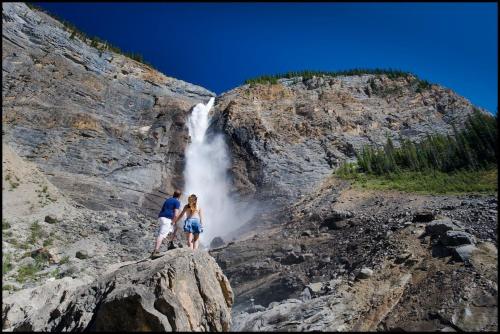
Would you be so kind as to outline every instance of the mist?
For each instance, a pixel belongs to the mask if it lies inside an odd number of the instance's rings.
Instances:
[[[231,165],[230,155],[222,134],[211,135],[209,139],[206,135],[210,122],[209,112],[215,102],[212,97],[207,104],[199,103],[193,109],[187,121],[190,138],[190,142],[186,149],[186,163],[184,172],[185,188],[183,199],[186,204],[188,195],[195,194],[198,198],[198,203],[202,210],[203,231],[200,235],[200,240],[203,245],[208,246],[213,238],[218,236],[223,237],[242,225],[253,217],[254,213],[250,206],[243,203],[238,203],[236,199],[230,196],[231,182],[228,172]]]

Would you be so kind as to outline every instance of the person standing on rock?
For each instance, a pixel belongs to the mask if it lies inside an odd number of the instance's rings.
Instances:
[[[171,241],[175,238],[177,227],[175,223],[175,219],[180,208],[180,203],[179,199],[182,193],[178,190],[175,190],[172,197],[166,200],[165,201],[159,214],[158,220],[159,222],[159,226],[155,234],[156,239],[155,242],[155,248],[151,256],[153,258],[159,255],[159,250],[164,238],[171,234]]]
[[[186,212],[187,216],[184,225],[184,230],[186,233],[188,247],[194,250],[198,248],[198,244],[199,234],[203,232],[202,217],[202,212],[201,208],[197,205],[197,197],[195,194],[191,194],[188,198],[188,204],[185,205],[181,213],[177,217],[174,221],[174,224],[176,224],[177,220],[181,219]]]

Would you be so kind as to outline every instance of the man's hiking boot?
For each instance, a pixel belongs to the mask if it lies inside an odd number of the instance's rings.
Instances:
[[[173,241],[170,241],[168,245],[168,248],[166,249],[170,250],[175,249],[177,248],[174,243]]]
[[[162,255],[157,251],[153,251],[151,255],[151,259],[154,259],[159,257]]]

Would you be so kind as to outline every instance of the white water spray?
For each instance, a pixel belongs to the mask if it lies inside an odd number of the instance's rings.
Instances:
[[[186,163],[184,172],[185,182],[185,197],[195,193],[198,198],[198,203],[202,210],[204,231],[200,236],[200,240],[206,247],[215,236],[222,236],[240,225],[242,216],[236,209],[235,203],[229,195],[230,181],[227,176],[227,172],[230,165],[230,161],[227,147],[222,136],[218,135],[211,137],[209,141],[206,137],[206,132],[209,125],[209,112],[214,103],[214,97],[205,105],[200,103],[195,106],[188,120],[189,133],[191,141],[186,150]]]

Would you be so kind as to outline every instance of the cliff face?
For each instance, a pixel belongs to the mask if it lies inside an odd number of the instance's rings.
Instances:
[[[4,3],[2,32],[3,106],[2,120],[4,133],[2,141],[13,148],[21,157],[34,162],[60,191],[90,209],[128,208],[153,209],[155,214],[161,199],[149,193],[164,196],[161,191],[170,193],[173,188],[182,186],[182,176],[185,146],[189,138],[185,121],[190,110],[196,103],[205,102],[215,94],[203,88],[168,77],[144,65],[124,56],[110,52],[101,52],[81,41],[78,37],[70,38],[71,32],[65,30],[62,24],[43,13],[32,10],[22,3]]]
[[[392,79],[384,75],[353,76],[282,79],[276,85],[246,85],[232,90],[217,98],[214,115],[215,119],[214,129],[224,132],[227,136],[233,159],[232,172],[236,191],[262,199],[274,200],[282,204],[289,203],[310,191],[344,159],[353,157],[355,150],[366,144],[383,144],[389,135],[397,144],[399,136],[417,140],[429,133],[444,133],[452,131],[452,123],[459,127],[473,110],[471,103],[448,89],[435,85],[425,88],[419,88],[419,81],[411,76]]]

